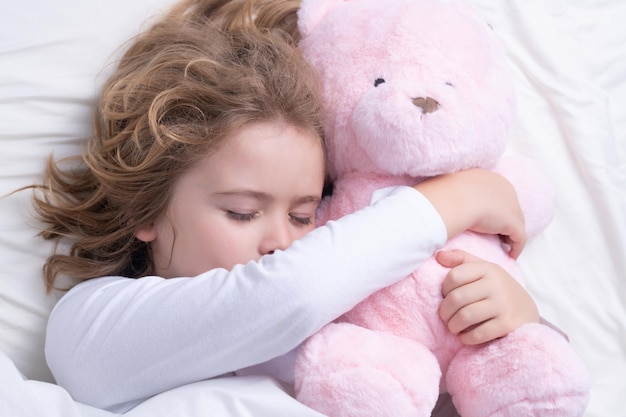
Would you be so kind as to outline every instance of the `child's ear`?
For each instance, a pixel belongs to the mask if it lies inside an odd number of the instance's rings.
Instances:
[[[143,242],[147,243],[151,242],[156,239],[157,235],[157,231],[155,226],[152,222],[148,225],[141,227],[134,233],[136,238]]]

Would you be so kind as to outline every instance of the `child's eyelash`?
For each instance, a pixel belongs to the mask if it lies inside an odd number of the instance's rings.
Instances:
[[[241,213],[228,210],[226,212],[226,216],[236,221],[246,222],[252,220],[256,217],[258,213],[254,212],[245,213]],[[311,217],[305,217],[293,215],[289,215],[291,220],[299,225],[307,226],[313,223]]]
[[[291,220],[301,225],[309,226],[312,222],[311,218],[309,217],[303,217],[292,215],[290,215]]]
[[[250,221],[256,216],[256,212],[245,213],[241,213],[228,210],[226,213],[227,217],[237,221]]]

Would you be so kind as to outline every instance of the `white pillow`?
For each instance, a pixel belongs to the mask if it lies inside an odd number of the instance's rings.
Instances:
[[[174,0],[66,0],[62,1],[28,0],[24,2],[4,2],[0,16],[0,196],[40,180],[45,160],[52,151],[56,157],[80,152],[81,142],[91,133],[92,111],[100,87],[122,45],[139,31],[142,24],[165,9]],[[41,270],[44,260],[51,253],[52,245],[37,238],[37,230],[31,216],[30,190],[0,198],[0,348],[27,377],[45,381],[53,380],[43,358],[43,340],[48,313],[61,293],[45,294]]]

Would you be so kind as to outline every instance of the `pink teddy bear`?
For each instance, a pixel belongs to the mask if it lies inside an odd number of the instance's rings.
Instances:
[[[302,52],[318,71],[323,85],[330,171],[335,191],[320,210],[323,221],[337,218],[367,205],[373,191],[384,187],[414,184],[427,177],[474,167],[491,168],[505,176],[516,188],[525,216],[529,237],[539,232],[551,221],[554,197],[546,181],[529,161],[502,157],[514,112],[514,91],[504,52],[493,31],[467,4],[451,0],[303,0],[298,17]],[[330,417],[351,416],[430,416],[440,392],[449,392],[457,409],[463,417],[509,416],[582,416],[588,402],[589,374],[563,335],[542,324],[525,324],[505,337],[477,346],[464,345],[448,331],[437,312],[442,299],[441,285],[447,271],[432,258],[399,283],[375,294],[309,339],[299,351],[296,367],[296,398]],[[521,281],[521,274],[515,261],[509,257],[499,238],[467,232],[449,241],[444,249],[459,248],[500,265]]]

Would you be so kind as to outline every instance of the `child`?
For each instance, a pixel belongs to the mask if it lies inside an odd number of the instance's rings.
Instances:
[[[52,312],[47,330],[46,357],[58,384],[66,388],[76,401],[122,413],[146,398],[181,385],[226,374],[279,357],[297,347],[303,340],[375,291],[402,279],[449,238],[466,229],[505,235],[515,257],[524,245],[523,221],[513,188],[502,178],[485,170],[472,170],[425,181],[416,186],[379,190],[365,209],[315,229],[315,210],[322,196],[325,172],[316,79],[290,40],[279,32],[253,29],[252,7],[232,8],[232,25],[222,21],[228,1],[213,1],[216,21],[192,14],[184,3],[135,40],[103,89],[96,132],[80,160],[48,164],[47,179],[34,203],[45,225],[44,238],[71,240],[70,251],[51,256],[45,267],[45,280],[51,288],[60,273],[82,281],[63,297]],[[486,332],[481,325],[463,335],[487,333],[487,339],[500,336],[523,322],[539,320],[530,296],[499,268],[460,252],[439,255],[446,266],[477,264],[465,281],[480,282],[500,281],[505,291],[485,297],[472,286],[456,288],[469,296],[462,306],[448,299],[443,316],[459,331],[474,326],[453,313],[468,309],[491,310],[478,315],[481,323],[496,323]],[[511,323],[500,320],[509,314],[518,316]]]

